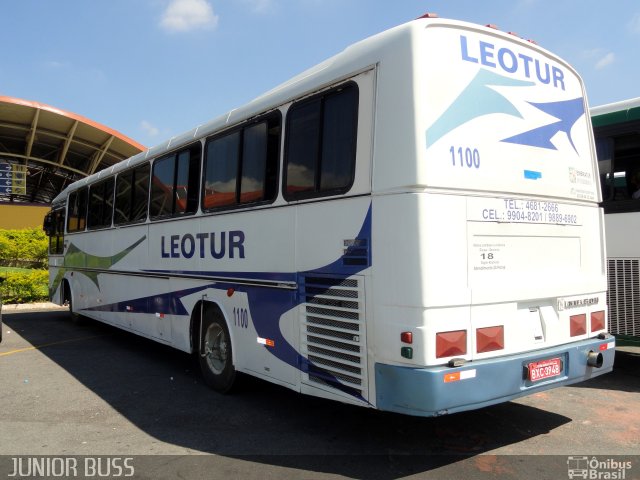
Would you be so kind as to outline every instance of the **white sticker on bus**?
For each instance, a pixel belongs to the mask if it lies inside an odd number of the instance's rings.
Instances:
[[[571,206],[549,201],[515,199],[511,198],[501,199],[496,198],[492,199],[485,199],[482,203],[478,202],[469,210],[468,220],[473,221],[511,223],[533,223],[542,224],[573,225],[577,226],[582,224],[581,219],[575,209]]]

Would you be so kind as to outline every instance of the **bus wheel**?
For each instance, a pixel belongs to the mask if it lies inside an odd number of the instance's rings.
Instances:
[[[226,393],[230,391],[234,383],[236,373],[232,358],[232,347],[229,332],[226,323],[220,314],[209,314],[203,319],[200,350],[199,357],[199,361],[205,382],[216,391],[222,393]]]
[[[73,297],[69,283],[65,281],[64,288],[65,288],[64,293],[64,302],[69,305],[70,318],[73,323],[78,324],[82,324],[82,316],[78,313],[74,311]]]

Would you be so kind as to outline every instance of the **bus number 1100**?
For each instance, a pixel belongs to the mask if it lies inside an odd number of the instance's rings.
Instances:
[[[233,308],[234,322],[234,326],[242,328],[248,328],[249,321],[249,317],[248,310],[244,308]]]
[[[476,168],[476,169],[480,167],[480,155],[478,149],[465,148],[459,147],[457,149],[453,146],[450,147],[450,152],[453,166],[459,165],[461,167]]]

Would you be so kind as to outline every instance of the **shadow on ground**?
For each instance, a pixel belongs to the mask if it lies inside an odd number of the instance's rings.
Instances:
[[[102,324],[89,321],[85,326],[77,326],[68,321],[66,312],[29,312],[4,316],[4,322],[33,346],[43,346],[40,351],[110,405],[135,426],[160,441],[198,451],[270,465],[334,474],[354,478],[391,479],[428,471],[470,458],[482,453],[547,433],[570,421],[567,417],[513,402],[474,411],[436,418],[419,418],[381,412],[301,395],[287,389],[246,377],[235,395],[218,395],[203,384],[194,359],[189,355]],[[81,341],[63,342],[75,338],[86,338]]]

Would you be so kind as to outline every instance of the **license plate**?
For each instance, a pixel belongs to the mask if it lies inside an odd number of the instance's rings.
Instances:
[[[533,382],[553,377],[560,375],[562,368],[562,362],[560,358],[554,358],[550,359],[534,362],[528,364],[529,380]]]

